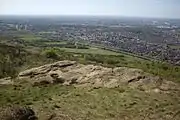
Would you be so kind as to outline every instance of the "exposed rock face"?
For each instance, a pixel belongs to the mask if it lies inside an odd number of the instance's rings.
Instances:
[[[143,87],[148,88],[155,88],[161,86],[165,86],[166,84],[163,80],[150,74],[146,73],[139,69],[127,68],[126,67],[108,68],[100,66],[90,65],[85,65],[79,64],[73,61],[60,61],[55,63],[42,66],[37,68],[33,68],[29,70],[19,73],[19,79],[30,79],[30,83],[31,82],[35,85],[52,84],[57,83],[65,85],[85,86],[102,87],[106,87],[110,88],[115,87],[126,85],[128,85],[131,87],[141,87],[144,89]]]
[[[11,78],[12,77],[6,77],[8,78],[4,78],[0,79],[0,85],[6,85],[13,84],[13,82]]]

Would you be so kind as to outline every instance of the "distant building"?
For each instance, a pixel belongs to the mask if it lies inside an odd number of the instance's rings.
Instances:
[[[28,28],[28,25],[26,23],[25,25],[21,24],[20,25],[18,24],[16,25],[15,26],[16,30],[20,31],[21,30],[26,30],[27,32]]]
[[[16,27],[16,30],[19,30],[19,25],[17,23]]]
[[[78,42],[75,42],[76,49],[78,49]]]
[[[19,30],[22,30],[23,29],[23,25],[21,24],[20,23]]]
[[[27,30],[28,28],[27,24],[25,25],[24,26],[24,30]]]

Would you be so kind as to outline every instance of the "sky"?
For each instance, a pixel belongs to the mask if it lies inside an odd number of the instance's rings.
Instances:
[[[140,17],[147,17],[168,18],[180,18],[180,0],[0,0],[0,15],[93,15],[114,16],[121,16]]]

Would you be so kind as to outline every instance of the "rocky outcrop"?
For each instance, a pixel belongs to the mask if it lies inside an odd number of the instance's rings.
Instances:
[[[12,79],[10,78],[12,77],[6,77],[8,78],[4,78],[0,79],[0,85],[12,85],[13,83]]]
[[[162,86],[166,86],[166,82],[165,82],[160,78],[144,72],[142,70],[138,69],[123,67],[112,68],[108,68],[100,66],[92,65],[87,65],[79,64],[74,61],[60,61],[55,63],[42,66],[37,68],[33,68],[19,73],[19,79],[29,79],[30,82],[34,85],[56,84],[58,84],[79,86],[83,86],[104,87],[109,87],[107,88],[117,87],[121,86],[128,85],[131,87],[141,87],[141,89],[148,88],[154,88]]]
[[[0,120],[37,120],[37,118],[34,111],[30,108],[25,107],[13,106],[14,107],[10,107],[0,108]]]

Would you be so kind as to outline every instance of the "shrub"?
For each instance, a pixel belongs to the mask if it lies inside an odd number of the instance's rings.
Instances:
[[[44,53],[47,58],[58,59],[59,57],[56,50],[54,49],[47,49],[49,50],[45,50]]]
[[[161,68],[166,71],[170,68],[166,65],[164,64],[163,64],[162,63]]]
[[[107,64],[109,64],[114,65],[119,63],[119,61],[115,59],[108,59],[106,60]]]

